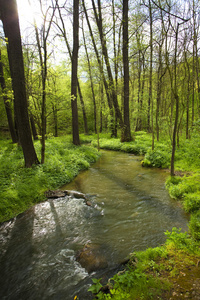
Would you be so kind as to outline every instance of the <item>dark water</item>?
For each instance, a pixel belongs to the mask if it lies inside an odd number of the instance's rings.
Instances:
[[[37,205],[25,213],[10,221],[3,224],[0,228],[0,299],[24,300],[31,299],[53,299],[66,300],[74,299],[74,295],[79,295],[79,299],[84,300],[91,298],[87,292],[92,277],[101,276],[101,272],[88,274],[75,259],[76,252],[86,244],[93,244],[98,245],[102,255],[108,262],[108,270],[116,267],[129,253],[149,247],[157,246],[165,241],[164,231],[170,230],[175,226],[187,231],[187,217],[175,201],[170,198],[165,188],[164,183],[168,174],[161,170],[142,168],[138,157],[117,152],[108,151],[103,153],[99,161],[87,171],[81,173],[74,181],[63,188],[79,191],[89,195],[92,207],[86,206],[83,200],[66,197],[48,201]]]

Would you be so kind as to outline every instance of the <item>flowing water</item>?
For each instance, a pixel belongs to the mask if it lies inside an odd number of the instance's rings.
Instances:
[[[84,300],[90,299],[87,289],[91,283],[91,277],[100,276],[105,273],[105,270],[90,274],[77,262],[75,258],[77,251],[83,248],[85,244],[96,245],[108,264],[106,271],[114,269],[131,252],[157,246],[165,241],[164,231],[177,227],[186,232],[188,219],[176,201],[171,199],[165,189],[164,183],[168,174],[162,170],[141,168],[139,157],[122,153],[110,151],[103,151],[102,157],[88,170],[80,173],[73,182],[67,185],[63,189],[77,190],[88,195],[92,206],[87,206],[83,200],[70,197],[60,198],[39,204],[12,220],[1,225],[0,230],[0,299],[14,300],[49,299],[67,300],[74,299],[74,295],[79,295],[79,299]]]

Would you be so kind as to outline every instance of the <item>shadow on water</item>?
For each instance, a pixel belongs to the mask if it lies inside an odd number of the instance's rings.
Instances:
[[[130,252],[156,246],[163,242],[165,238],[163,232],[170,229],[174,226],[187,228],[187,218],[181,209],[169,197],[164,187],[165,177],[162,172],[142,169],[137,159],[122,153],[105,152],[100,160],[87,171],[83,172],[71,183],[63,189],[74,189],[90,195],[91,207],[86,206],[83,200],[70,197],[61,198],[44,202],[37,205],[18,217],[0,226],[0,299],[7,300],[58,300],[73,300],[75,295],[79,295],[81,300],[93,299],[87,291],[93,277],[103,277],[105,280],[113,275],[119,269],[119,264]],[[76,260],[76,251],[82,249],[86,243],[99,246],[98,250],[108,262],[108,268],[89,274]]]
[[[63,235],[60,223],[60,220],[55,207],[53,200],[49,200],[50,205],[52,214],[53,215],[56,226],[55,228],[56,232],[57,235],[61,236]]]
[[[33,262],[32,259],[34,251],[34,246],[32,242],[32,238],[34,218],[34,207],[25,214],[21,214],[13,220],[13,225],[10,231],[7,236],[8,240],[3,246],[4,253],[0,261],[0,299],[30,299],[34,290],[34,282],[30,281],[31,276],[32,266]],[[21,291],[21,282],[26,283]]]
[[[147,206],[153,207],[153,208],[159,212],[159,214],[164,214],[168,216],[173,222],[174,220],[174,215],[175,211],[174,210],[174,206],[170,206],[169,203],[164,203],[160,201],[160,198],[150,194],[150,192],[148,193],[143,190],[138,188],[138,186],[137,186],[132,183],[128,183],[121,178],[117,176],[113,173],[108,171],[109,170],[104,171],[99,168],[98,170],[103,176],[112,181],[123,190],[129,193],[134,196],[137,200],[142,201]]]

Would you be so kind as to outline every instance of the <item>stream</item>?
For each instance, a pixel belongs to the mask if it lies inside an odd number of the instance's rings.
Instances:
[[[80,300],[92,299],[87,290],[91,283],[91,278],[104,276],[107,271],[108,277],[131,252],[161,245],[165,240],[165,231],[177,227],[187,232],[188,217],[175,200],[171,199],[165,189],[165,181],[169,173],[159,169],[141,168],[140,157],[119,152],[109,151],[102,151],[102,157],[90,169],[82,172],[69,184],[61,188],[63,189],[80,191],[88,196],[91,206],[87,206],[83,200],[67,197],[50,200],[36,205],[24,213],[0,226],[0,300],[36,300],[40,299],[73,300],[76,294]],[[107,262],[107,268],[88,274],[75,258],[77,251],[83,248],[86,244],[97,245],[100,252]]]

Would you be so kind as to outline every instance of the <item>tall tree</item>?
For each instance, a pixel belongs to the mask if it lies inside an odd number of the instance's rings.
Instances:
[[[39,30],[38,28],[35,19],[34,21],[34,25],[38,50],[40,63],[41,70],[42,90],[42,97],[41,118],[41,163],[44,163],[45,159],[45,149],[46,127],[47,120],[46,107],[46,85],[48,69],[47,65],[48,57],[48,39],[50,32],[51,27],[55,11],[55,7],[54,7],[49,21],[47,21],[47,18],[50,7],[48,6],[45,13],[43,12],[43,22],[41,32],[41,41],[40,38]],[[41,11],[43,11],[42,6],[42,4],[40,1]]]
[[[8,42],[7,46],[9,62],[11,73],[13,90],[14,94],[14,107],[16,119],[19,141],[22,147],[25,163],[25,167],[30,167],[34,164],[38,164],[39,162],[35,150],[33,143],[29,121],[27,99],[26,92],[25,79],[22,47],[21,40],[21,36],[19,24],[19,20],[17,7],[16,0],[0,0],[0,13],[3,24],[4,32]]]
[[[178,38],[179,26],[180,24],[178,23],[176,28],[175,35],[175,46],[174,65],[174,87],[173,91],[176,105],[175,119],[174,124],[173,134],[172,145],[171,164],[171,176],[174,176],[174,162],[175,158],[176,142],[177,129],[178,125],[179,111],[179,98],[177,86],[177,54]]]
[[[111,92],[111,96],[113,104],[115,111],[116,117],[118,118],[119,122],[121,128],[123,128],[123,120],[122,115],[117,99],[116,89],[114,83],[113,75],[112,72],[109,58],[107,45],[106,41],[106,37],[104,32],[102,15],[101,6],[101,0],[98,0],[98,13],[96,7],[94,0],[92,0],[92,4],[96,22],[98,28],[101,44],[102,48],[102,52],[103,54],[106,67],[109,80],[109,88]]]
[[[87,11],[84,0],[82,0],[83,9],[85,14],[86,19],[90,34],[92,42],[99,68],[100,74],[102,78],[106,94],[109,111],[111,119],[111,135],[112,137],[115,136],[115,130],[113,124],[113,104],[111,98],[109,86],[106,79],[103,68],[103,64],[101,60],[100,56],[94,37],[91,24],[90,23]]]
[[[78,112],[77,103],[77,90],[78,80],[77,76],[78,60],[79,39],[79,0],[73,0],[73,42],[72,61],[71,82],[71,97],[72,117],[72,121],[73,139],[73,143],[76,145],[80,145],[79,132]]]
[[[59,30],[60,31],[62,36],[64,39],[71,61],[72,63],[72,53],[69,42],[67,36],[67,32],[65,24],[63,17],[61,13],[61,8],[59,7],[58,0],[56,0],[56,6],[58,10],[59,14],[59,18],[61,22],[62,26],[62,28],[56,21],[56,25]],[[88,134],[88,125],[86,111],[82,93],[78,77],[77,79],[77,82],[78,92],[80,100],[82,112],[83,114],[84,130],[85,134]]]
[[[128,45],[128,0],[123,0],[123,61],[124,81],[124,122],[123,127],[121,133],[121,140],[122,142],[126,142],[131,141],[130,118],[129,120],[129,64]]]

